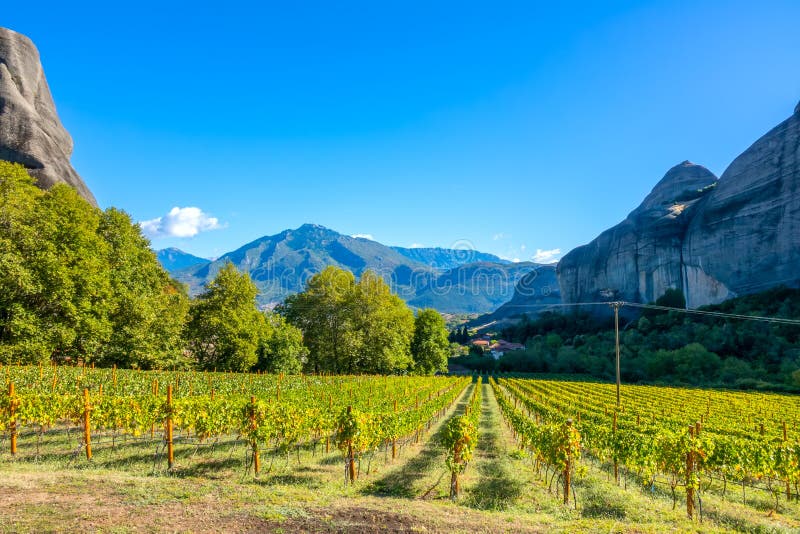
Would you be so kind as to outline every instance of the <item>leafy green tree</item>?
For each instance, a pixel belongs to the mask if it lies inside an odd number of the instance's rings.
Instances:
[[[352,273],[330,266],[309,279],[305,291],[286,298],[279,310],[286,317],[288,322],[299,328],[303,333],[304,343],[309,351],[306,369],[315,372],[325,371],[342,372],[351,369],[360,345],[360,340],[353,321],[353,310],[355,287],[355,279]]]
[[[310,351],[305,368],[313,372],[326,371],[341,373],[387,373],[405,370],[411,365],[410,343],[413,332],[413,314],[399,297],[395,296],[382,279],[370,271],[365,271],[357,284],[352,273],[330,266],[308,280],[306,291],[287,298],[280,310],[289,322],[302,330],[304,342]]]
[[[414,324],[414,333],[411,345],[411,351],[414,361],[414,371],[420,374],[433,374],[439,371],[447,372],[447,360],[451,351],[444,318],[436,311],[432,309],[418,310]]]
[[[267,313],[266,318],[267,331],[258,349],[258,356],[257,369],[271,373],[299,374],[302,370],[304,362],[308,354],[308,349],[304,346],[302,333],[298,328],[286,322],[285,318],[276,313]]]
[[[683,293],[680,289],[670,288],[665,291],[663,295],[658,298],[655,303],[657,305],[666,307],[684,309],[686,308],[686,301]]]
[[[45,192],[36,187],[33,180],[21,166],[0,161],[0,361],[26,363],[67,360],[148,368],[170,366],[183,357],[181,332],[188,299],[182,288],[172,281],[158,263],[141,231],[124,212],[112,209],[102,212],[81,198],[74,189],[66,185],[57,185]]]
[[[383,279],[371,271],[365,271],[357,284],[352,309],[354,316],[353,322],[361,342],[359,347],[357,359],[346,371],[351,372],[364,372],[374,374],[384,374],[409,369],[413,364],[410,347],[411,340],[414,332],[414,315],[402,299],[393,293]]]
[[[112,295],[112,303],[109,315],[113,328],[110,336],[96,359],[99,364],[149,369],[160,368],[191,368],[192,363],[185,353],[182,335],[189,304],[185,289],[173,281],[159,263],[151,249],[148,241],[126,213],[110,208],[103,213],[99,227],[100,234],[110,246],[107,263]]]
[[[4,163],[0,167],[0,176],[3,211],[0,233],[3,273],[0,277],[0,293],[4,294],[1,312],[0,357],[4,360],[30,363],[56,359],[87,359],[98,351],[111,332],[112,326],[108,318],[110,291],[105,261],[108,245],[97,232],[101,212],[81,198],[73,188],[58,184],[46,192],[38,192],[23,167]]]
[[[33,180],[21,165],[0,161],[0,361],[7,363],[32,363],[44,361],[50,356],[50,343],[40,335],[43,328],[43,321],[36,313],[37,307],[34,301],[36,295],[40,295],[39,283],[26,252],[35,249],[37,238],[33,224],[35,207],[43,192],[36,187]]]
[[[470,336],[466,325],[465,324],[462,328],[460,336],[460,341],[463,345],[464,344],[468,343],[470,339]]]
[[[248,371],[258,362],[258,351],[267,335],[267,325],[266,318],[256,307],[255,300],[257,289],[247,273],[240,273],[232,264],[228,263],[220,269],[215,278],[207,285],[205,291],[191,304],[186,332],[189,347],[201,368],[231,371]]]

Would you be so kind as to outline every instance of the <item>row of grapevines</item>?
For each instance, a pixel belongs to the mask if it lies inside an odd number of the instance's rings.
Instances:
[[[440,437],[440,442],[447,452],[446,464],[451,473],[450,498],[457,499],[459,492],[459,474],[463,472],[472,458],[474,449],[478,439],[478,426],[481,412],[482,392],[481,380],[479,376],[477,383],[474,386],[468,403],[462,415],[452,417],[445,426]]]
[[[702,477],[721,477],[725,480],[763,480],[771,489],[779,481],[791,495],[790,487],[800,482],[800,448],[796,440],[784,439],[783,435],[750,432],[735,428],[737,399],[734,395],[727,407],[715,402],[714,412],[706,406],[701,422],[678,418],[685,415],[685,399],[680,397],[670,398],[655,394],[656,402],[636,395],[626,395],[624,409],[607,408],[608,389],[601,384],[556,382],[500,379],[504,386],[533,417],[546,422],[562,420],[566,417],[575,417],[577,427],[583,437],[583,447],[597,458],[613,461],[614,466],[623,465],[649,480],[659,474],[667,476],[673,489],[679,484],[685,486],[690,495],[700,489]]]

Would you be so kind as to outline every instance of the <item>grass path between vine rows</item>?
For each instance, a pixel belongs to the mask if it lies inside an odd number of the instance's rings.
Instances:
[[[365,487],[361,492],[368,495],[400,497],[411,499],[421,498],[426,499],[433,499],[442,498],[449,494],[449,479],[445,461],[445,452],[438,442],[439,436],[446,422],[452,418],[463,414],[475,384],[466,388],[445,416],[433,425],[421,449],[413,456],[389,468],[385,474]]]

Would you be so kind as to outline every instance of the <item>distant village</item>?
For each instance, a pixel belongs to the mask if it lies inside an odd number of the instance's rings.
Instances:
[[[488,352],[496,361],[507,352],[519,350],[523,350],[526,348],[524,344],[509,342],[502,339],[496,340],[492,340],[490,334],[485,334],[480,337],[470,340],[470,344],[471,346],[481,350],[485,353]]]

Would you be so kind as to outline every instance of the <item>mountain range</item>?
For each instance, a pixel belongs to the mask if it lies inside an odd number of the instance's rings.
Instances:
[[[389,247],[371,239],[348,236],[316,224],[306,224],[296,229],[286,230],[275,235],[262,237],[212,261],[198,258],[174,249],[167,249],[157,252],[163,265],[178,280],[188,285],[191,294],[197,294],[216,274],[223,265],[230,262],[240,270],[249,273],[259,290],[258,303],[266,308],[281,302],[286,296],[303,290],[308,279],[330,264],[351,272],[358,278],[367,268],[381,275],[398,295],[414,307],[432,307],[444,313],[488,313],[512,298],[517,282],[539,265],[531,262],[511,263],[489,254],[463,249]],[[184,267],[180,262],[193,262]]]
[[[199,257],[183,251],[174,247],[156,251],[157,258],[166,271],[172,272],[190,267],[209,263],[211,260]]]

